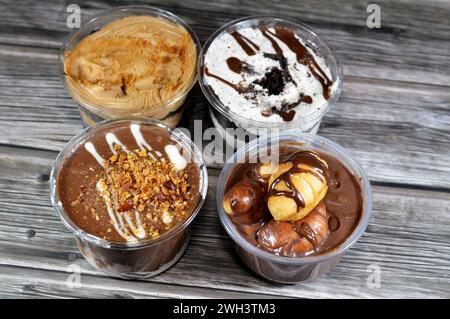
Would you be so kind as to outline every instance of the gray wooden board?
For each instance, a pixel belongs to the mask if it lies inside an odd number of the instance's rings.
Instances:
[[[258,1],[257,5],[250,1],[152,1],[153,5],[169,10],[186,19],[204,42],[213,31],[230,20],[249,14],[275,14],[300,20],[312,26],[334,49],[342,63],[345,75],[343,93],[337,105],[325,116],[319,133],[343,145],[363,164],[374,186],[374,214],[366,233],[329,274],[315,281],[294,285],[275,285],[255,276],[242,264],[233,251],[231,242],[218,221],[214,196],[214,189],[221,165],[209,165],[210,187],[204,207],[193,224],[191,243],[181,261],[167,272],[147,281],[126,281],[109,278],[90,267],[77,250],[73,237],[57,218],[49,200],[48,177],[52,162],[63,145],[82,128],[76,105],[66,94],[59,80],[57,59],[62,40],[68,35],[65,8],[68,3],[56,1],[1,1],[0,20],[0,297],[146,297],[150,298],[171,297],[301,297],[310,298],[333,297],[426,297],[450,297],[450,86],[450,44],[450,1],[377,1],[382,10],[382,29],[370,30],[365,26],[367,1]],[[202,119],[204,128],[211,126],[204,97],[197,85],[190,96],[190,116],[185,116],[182,125],[191,128],[195,119]],[[101,1],[80,1],[83,21],[109,7],[142,2]],[[66,287],[67,267],[73,263],[82,270],[81,290]],[[381,288],[371,290],[367,285],[368,267],[375,264],[381,269]]]

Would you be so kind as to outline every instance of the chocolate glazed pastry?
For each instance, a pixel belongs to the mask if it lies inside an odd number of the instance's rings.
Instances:
[[[200,208],[206,192],[206,172],[193,145],[187,145],[182,134],[170,130],[159,121],[132,121],[122,120],[101,123],[70,142],[66,150],[61,153],[56,162],[51,177],[53,203],[61,218],[68,228],[74,232],[79,248],[88,261],[97,268],[112,275],[127,278],[139,278],[153,276],[167,269],[179,259],[187,246],[189,237],[189,224]]]

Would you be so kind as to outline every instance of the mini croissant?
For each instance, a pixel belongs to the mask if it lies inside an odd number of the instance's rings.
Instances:
[[[269,179],[269,194],[267,203],[271,214],[276,221],[296,221],[302,219],[314,209],[324,197],[328,189],[328,183],[325,171],[328,169],[327,163],[315,153],[309,153],[309,159],[313,157],[313,161],[309,160],[302,162],[301,159],[279,164]],[[320,168],[312,166],[314,162],[319,164]]]

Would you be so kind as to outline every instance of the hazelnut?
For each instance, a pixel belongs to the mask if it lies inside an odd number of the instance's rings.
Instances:
[[[249,212],[251,208],[256,206],[260,203],[265,192],[264,188],[263,188],[259,183],[246,179],[239,182],[235,185],[225,194],[223,203],[223,207],[226,213],[230,215],[237,214],[241,214]]]

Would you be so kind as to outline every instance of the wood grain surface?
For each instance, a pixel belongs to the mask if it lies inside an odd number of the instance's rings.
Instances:
[[[163,274],[146,281],[126,281],[109,278],[90,267],[78,251],[72,235],[59,220],[50,204],[48,179],[53,160],[68,140],[83,128],[76,105],[65,92],[60,82],[57,61],[61,44],[70,31],[66,26],[66,6],[76,1],[0,1],[0,297],[123,298],[203,298],[258,298],[291,297],[314,298],[372,298],[434,298],[450,297],[450,72],[450,1],[377,1],[382,11],[381,29],[367,29],[366,22],[368,1],[267,1],[238,1],[160,0],[147,3],[175,13],[189,22],[203,43],[213,31],[228,21],[247,15],[266,14],[293,18],[308,24],[322,36],[336,53],[344,69],[344,88],[338,103],[324,118],[319,134],[332,139],[348,149],[364,166],[373,184],[374,206],[373,217],[365,234],[349,251],[337,267],[321,279],[295,285],[277,285],[259,278],[246,268],[234,253],[231,242],[218,221],[214,192],[220,165],[209,166],[210,182],[207,201],[193,224],[191,244],[179,263]],[[207,103],[197,85],[190,96],[190,110],[181,124],[190,128],[194,120],[201,119],[205,127],[210,126]],[[146,3],[133,1],[96,1],[79,1],[83,22],[104,10],[121,5]],[[81,288],[70,289],[66,284],[71,264],[81,268]],[[370,265],[379,265],[381,272],[381,287],[370,289],[367,284]]]

